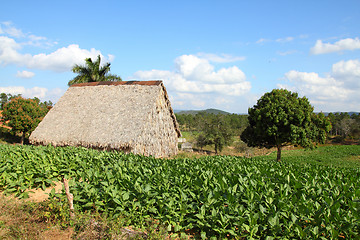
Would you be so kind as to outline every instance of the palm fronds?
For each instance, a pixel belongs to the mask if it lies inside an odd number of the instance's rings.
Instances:
[[[118,76],[113,74],[110,74],[110,63],[106,63],[101,66],[100,63],[101,63],[101,59],[100,55],[98,55],[97,59],[94,63],[91,58],[86,58],[85,61],[85,65],[80,65],[76,64],[72,69],[73,72],[78,74],[77,76],[68,82],[69,87],[70,86],[76,83],[94,82],[107,81],[122,81],[121,77]]]

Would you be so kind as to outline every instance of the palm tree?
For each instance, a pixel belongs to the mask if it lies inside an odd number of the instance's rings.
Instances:
[[[122,81],[122,80],[119,76],[111,74],[109,74],[110,68],[111,63],[106,63],[102,66],[100,66],[101,57],[98,55],[97,59],[94,63],[91,58],[86,58],[85,61],[85,66],[77,65],[76,63],[72,69],[73,72],[78,74],[75,78],[69,81],[68,84],[70,86],[76,83],[94,82],[107,81]]]

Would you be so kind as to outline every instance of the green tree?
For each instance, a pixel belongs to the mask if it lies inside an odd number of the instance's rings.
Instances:
[[[226,146],[231,143],[232,137],[233,136],[232,131],[229,127],[229,125],[225,122],[225,118],[224,115],[222,115],[206,114],[204,118],[203,127],[203,132],[202,139],[200,139],[202,142],[203,146],[208,145],[214,144],[215,151],[216,155],[217,153],[222,151],[223,147]]]
[[[352,124],[351,134],[353,138],[358,138],[356,139],[360,140],[360,114],[354,113],[353,115],[352,113],[351,119],[355,120],[354,121],[353,126]]]
[[[37,126],[49,110],[46,105],[41,103],[39,99],[25,99],[20,97],[13,98],[3,106],[2,119],[5,124],[11,128],[11,132],[13,135],[17,134],[21,134],[21,144],[23,144],[25,137],[31,133]]]
[[[201,150],[207,145],[211,144],[203,133],[200,133],[196,138],[196,146],[200,147]]]
[[[1,93],[0,96],[0,110],[4,109],[3,108],[3,105],[8,102],[8,95],[5,93]]]
[[[101,59],[100,55],[98,55],[97,59],[94,63],[91,58],[86,58],[85,60],[85,64],[84,66],[76,64],[72,69],[73,72],[78,74],[75,78],[69,81],[68,84],[70,86],[77,83],[95,82],[106,81],[122,81],[122,80],[119,76],[108,73],[110,72],[110,63],[106,63],[102,66],[100,65]]]
[[[322,113],[317,115],[313,112],[313,108],[306,97],[298,98],[298,94],[284,89],[275,89],[270,92],[263,95],[257,102],[257,104],[248,110],[248,114],[249,125],[241,135],[241,139],[250,147],[270,148],[277,147],[277,161],[281,161],[281,151],[284,146],[291,145],[298,145],[307,148],[314,148],[315,144],[325,142],[327,133],[331,128],[331,123]]]

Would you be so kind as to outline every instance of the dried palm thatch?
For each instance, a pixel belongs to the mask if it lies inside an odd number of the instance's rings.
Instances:
[[[49,112],[30,136],[30,143],[37,145],[72,146],[81,146],[91,148],[110,150],[119,150],[149,156],[162,157],[177,154],[177,141],[181,134],[165,88],[162,81],[129,81],[127,82],[97,82],[76,84],[72,85]]]

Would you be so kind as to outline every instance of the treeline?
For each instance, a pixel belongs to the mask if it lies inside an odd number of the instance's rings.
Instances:
[[[191,132],[196,134],[196,146],[202,148],[208,145],[213,145],[216,153],[222,150],[223,147],[231,144],[234,136],[240,136],[242,132],[248,125],[248,115],[230,114],[222,115],[224,114],[213,114],[204,112],[200,112],[196,114],[175,114],[181,130],[183,132]],[[360,139],[360,113],[354,113],[350,114],[345,112],[343,113],[329,113],[327,117],[331,120],[332,128],[328,133],[329,137],[337,137],[336,139],[340,142],[347,138],[358,140]]]
[[[359,139],[360,137],[360,114],[358,113],[354,113],[350,114],[346,112],[338,113],[329,113],[328,116],[332,124],[332,128],[330,132],[328,133],[332,136],[338,136],[344,139],[348,137],[348,138]]]
[[[22,99],[22,95],[20,94],[14,94],[0,93],[0,110],[3,110],[4,105],[9,102],[13,99],[21,97]],[[48,101],[41,102],[37,97],[34,97],[33,100],[37,101],[39,104],[40,105],[45,107],[49,109],[53,106],[53,104],[50,100]]]
[[[200,112],[196,114],[176,114],[176,115],[181,131],[192,132],[196,132],[196,145],[202,149],[204,147],[208,145],[213,145],[216,153],[221,152],[224,146],[231,144],[234,136],[240,136],[241,132],[245,129],[248,124],[247,115],[229,114],[224,115],[222,114],[216,114]]]
[[[231,114],[217,114],[202,112],[195,114],[175,114],[180,127],[180,131],[203,131],[204,125],[207,121],[217,119],[230,128],[240,133],[248,124],[247,115]]]

